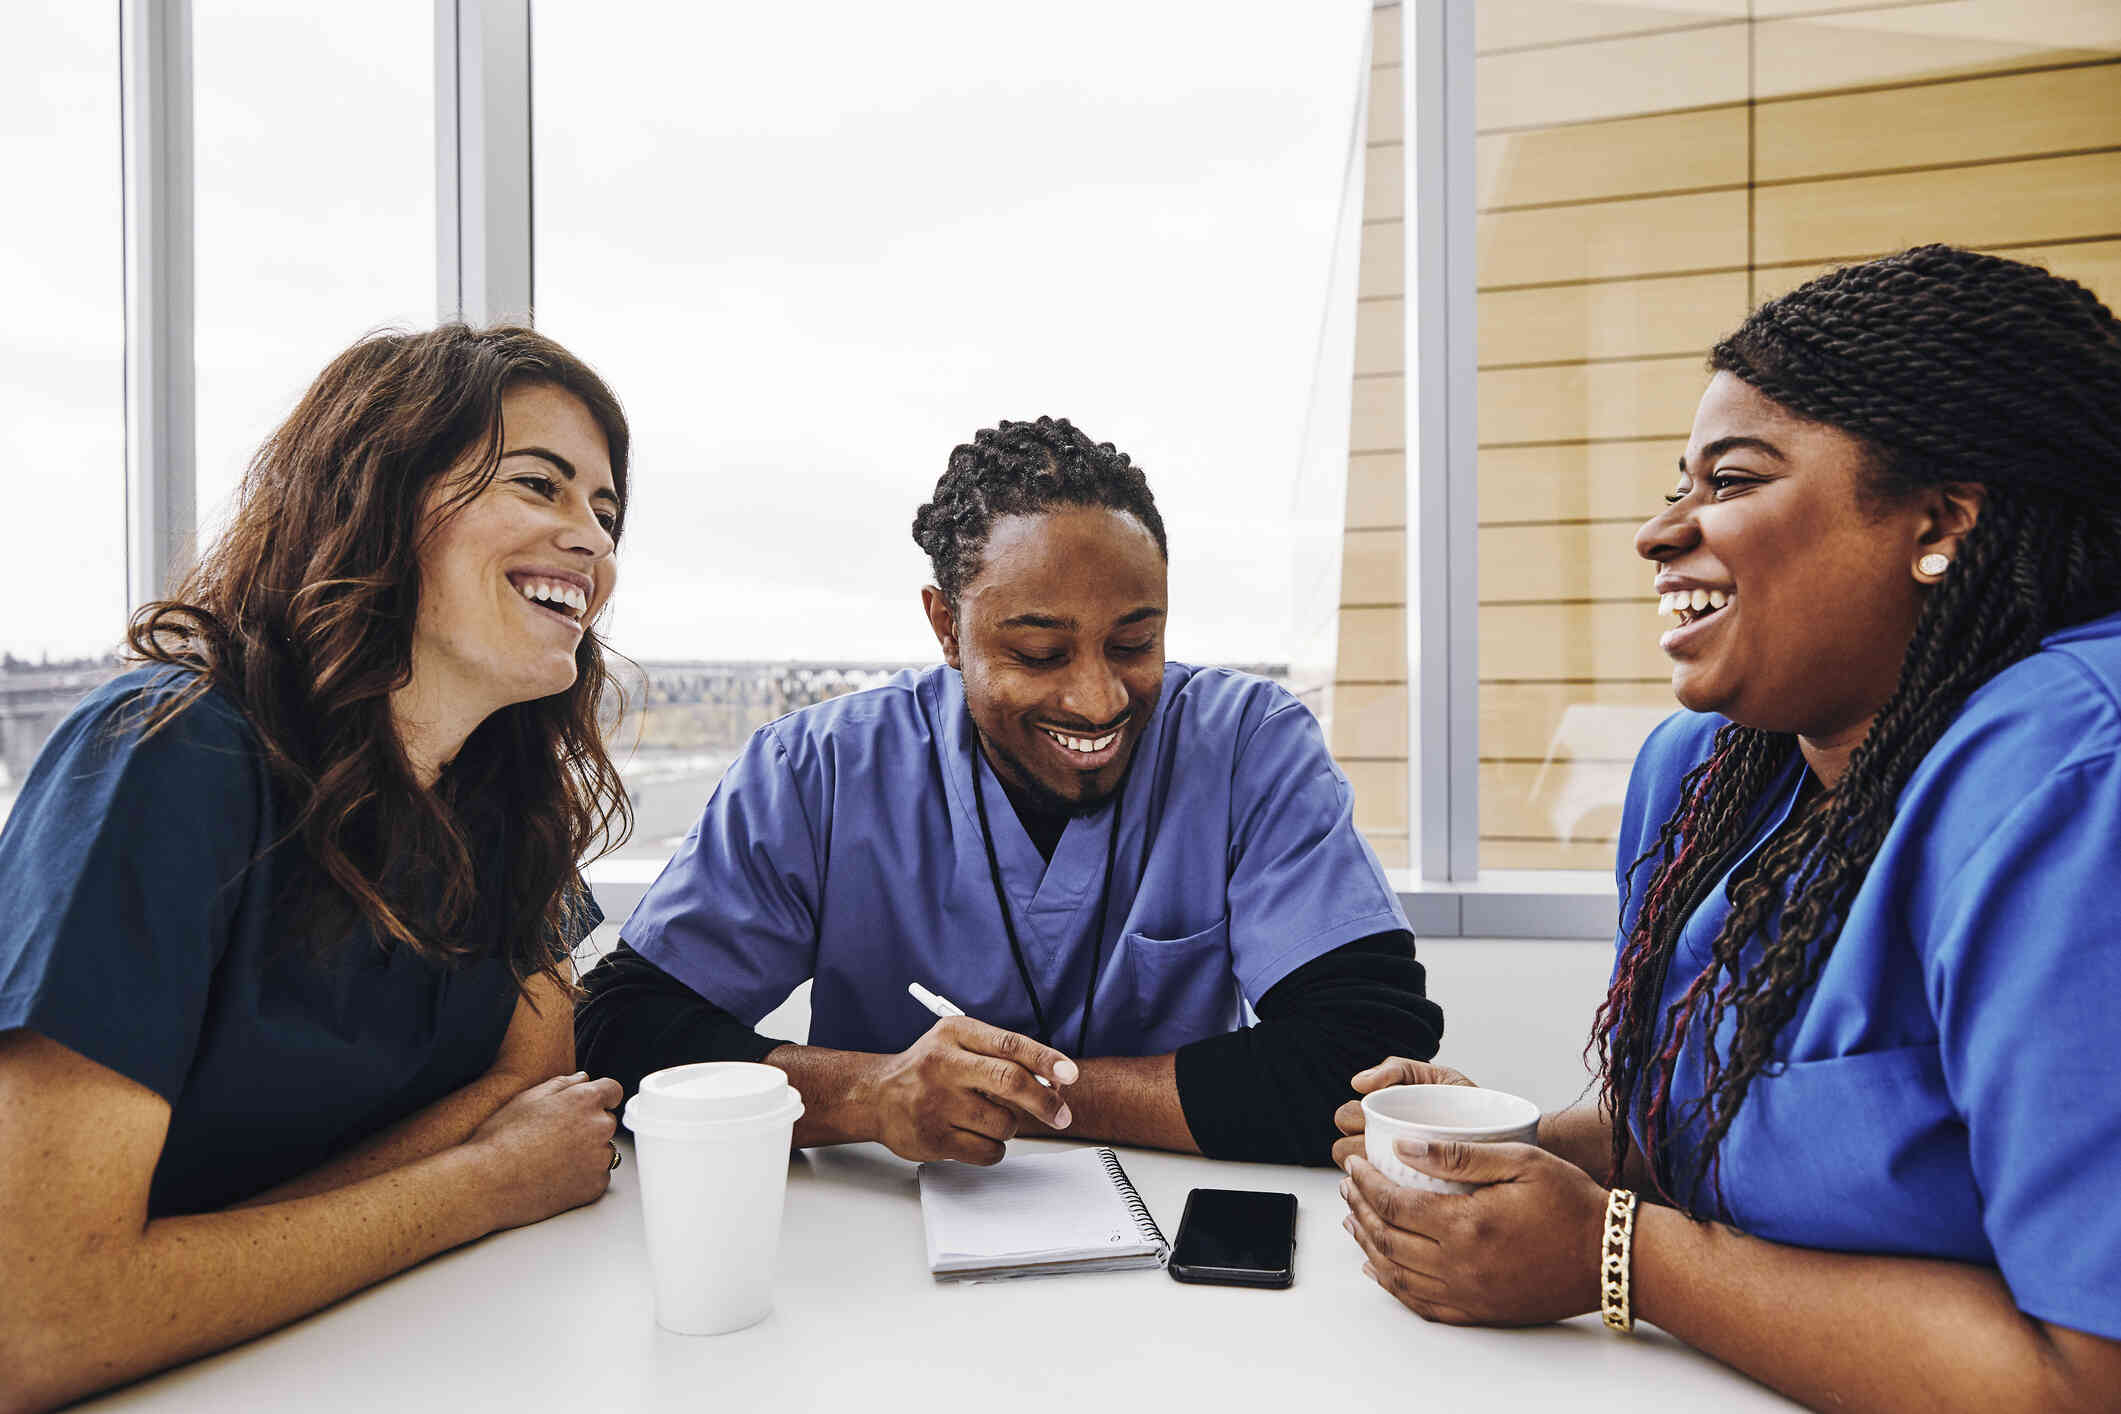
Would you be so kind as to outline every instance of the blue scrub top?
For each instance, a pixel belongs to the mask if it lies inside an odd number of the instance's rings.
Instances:
[[[1049,864],[1039,854],[990,769],[971,770],[971,728],[959,672],[940,666],[791,714],[759,730],[722,780],[701,818],[621,931],[636,951],[751,1026],[811,978],[811,1045],[890,1054],[914,1043],[935,1021],[905,990],[918,981],[990,1024],[1035,1035],[1034,1014],[1005,937],[972,791],[981,789],[1013,920],[1057,1047],[1074,1051],[1088,987],[1115,805],[1070,820]],[[1088,1053],[1150,1056],[1238,1027],[1242,1010],[1292,970],[1342,943],[1409,925],[1376,859],[1353,825],[1351,792],[1308,710],[1286,690],[1257,676],[1172,663],[1126,779]]]
[[[476,1079],[492,1065],[513,1015],[518,990],[506,965],[491,954],[452,971],[379,946],[364,924],[316,957],[313,940],[288,936],[296,906],[324,883],[297,841],[280,842],[294,815],[272,781],[254,731],[234,704],[212,691],[143,741],[140,720],[191,680],[180,670],[150,667],[122,675],[86,697],[49,737],[0,834],[0,1032],[28,1027],[137,1082],[170,1102],[170,1125],[152,1183],[149,1210],[156,1215],[221,1208],[305,1172]],[[482,900],[494,898],[505,825],[492,810],[474,836]],[[498,944],[499,919],[482,901],[467,928],[468,938]]]
[[[1725,1140],[1720,1165],[1725,1218],[1746,1232],[1791,1245],[1958,1260],[1998,1267],[2024,1312],[2067,1327],[2121,1340],[2121,916],[2121,614],[2065,630],[1978,689],[1917,769],[1818,979],[1777,1041],[1784,1067],[1756,1078]],[[1721,717],[1680,712],[1656,729],[1636,762],[1620,831],[1619,868],[1624,874],[1677,805],[1681,777],[1709,754]],[[1667,1007],[1710,960],[1710,944],[1729,912],[1728,875],[1688,921],[1663,993]],[[1701,1024],[1681,1050],[1668,1112],[1677,1117],[1703,1094]],[[1798,759],[1766,795],[1753,846],[1789,813],[1805,768]],[[1624,943],[1656,865],[1637,868],[1619,938]],[[1694,1168],[1700,1122],[1673,1133],[1682,1174]],[[1715,1044],[1727,1056],[1736,1018],[1727,1016]]]

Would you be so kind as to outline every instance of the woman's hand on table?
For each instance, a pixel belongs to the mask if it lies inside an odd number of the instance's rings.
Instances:
[[[624,1099],[620,1085],[611,1079],[589,1079],[584,1071],[552,1078],[523,1090],[474,1131],[464,1144],[489,1162],[494,1229],[534,1223],[562,1211],[594,1201],[606,1190],[613,1166],[611,1140],[618,1124],[613,1111]]]
[[[1350,1082],[1357,1095],[1366,1095],[1389,1086],[1405,1084],[1449,1084],[1473,1086],[1474,1082],[1451,1067],[1394,1056],[1356,1074]],[[1335,1123],[1345,1137],[1335,1143],[1331,1154],[1335,1165],[1345,1169],[1349,1158],[1365,1152],[1365,1116],[1358,1099],[1346,1102],[1334,1114]]]
[[[1396,1150],[1402,1162],[1435,1178],[1486,1185],[1466,1194],[1432,1192],[1395,1183],[1359,1154],[1348,1159],[1342,1189],[1351,1211],[1345,1225],[1366,1257],[1365,1272],[1422,1318],[1453,1324],[1527,1325],[1556,1321],[1599,1309],[1598,1273],[1608,1192],[1578,1167],[1532,1144],[1400,1141]]]

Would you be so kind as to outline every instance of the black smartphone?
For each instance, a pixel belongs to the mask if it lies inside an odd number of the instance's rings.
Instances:
[[[1297,1200],[1292,1193],[1195,1188],[1188,1196],[1167,1271],[1180,1282],[1287,1289],[1292,1284]]]

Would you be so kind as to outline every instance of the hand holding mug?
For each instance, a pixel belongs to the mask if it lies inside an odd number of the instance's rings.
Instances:
[[[1392,1085],[1411,1084],[1445,1084],[1473,1086],[1474,1082],[1451,1067],[1399,1057],[1391,1057],[1354,1075],[1350,1084],[1359,1097]],[[1345,1170],[1349,1156],[1364,1152],[1366,1122],[1360,1099],[1344,1103],[1335,1113],[1335,1123],[1345,1137],[1335,1143],[1331,1154],[1335,1165]]]
[[[1582,1170],[1532,1144],[1445,1142],[1401,1139],[1396,1146],[1398,1159],[1436,1180],[1475,1187],[1468,1193],[1441,1193],[1393,1183],[1359,1152],[1349,1159],[1341,1190],[1351,1210],[1343,1224],[1363,1252],[1365,1273],[1423,1319],[1453,1324],[1526,1325],[1560,1320],[1599,1309],[1598,1273],[1607,1191]]]

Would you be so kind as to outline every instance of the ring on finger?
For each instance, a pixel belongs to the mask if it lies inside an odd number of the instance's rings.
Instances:
[[[610,1159],[607,1171],[615,1171],[620,1165],[622,1161],[621,1151],[617,1148],[615,1141],[607,1140],[607,1146],[610,1151]]]

